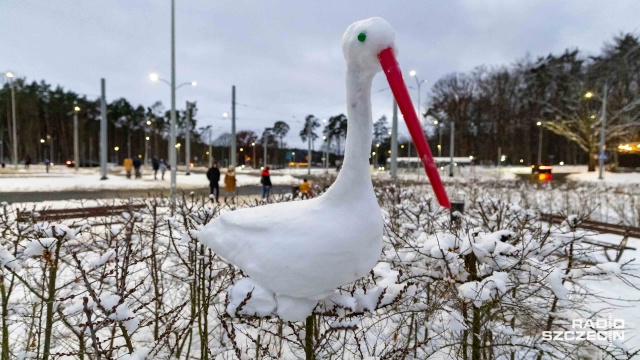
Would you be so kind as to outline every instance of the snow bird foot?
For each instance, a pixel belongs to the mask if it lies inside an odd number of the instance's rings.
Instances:
[[[228,292],[230,302],[227,308],[227,313],[233,317],[241,315],[264,317],[275,315],[285,321],[303,321],[312,313],[318,302],[319,301],[309,299],[292,297],[284,295],[276,295],[271,291],[263,287],[253,280],[249,278],[244,278],[229,287]]]

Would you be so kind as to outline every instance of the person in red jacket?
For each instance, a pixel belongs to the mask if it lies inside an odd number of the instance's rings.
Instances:
[[[262,193],[263,200],[268,200],[271,187],[272,187],[271,179],[270,178],[269,168],[268,166],[262,171],[261,176],[261,183],[263,187],[263,195]]]

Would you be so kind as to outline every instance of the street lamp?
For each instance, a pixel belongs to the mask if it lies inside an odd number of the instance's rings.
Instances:
[[[12,119],[12,126],[13,148],[13,160],[14,166],[17,170],[18,164],[18,148],[17,131],[16,112],[15,95],[15,91],[13,83],[13,79],[16,75],[10,71],[5,73],[5,76],[8,80],[10,86],[11,92]]]
[[[79,149],[78,126],[78,112],[81,110],[79,106],[77,106],[75,100],[74,102],[73,122],[74,136],[74,159],[75,163],[74,165],[75,171],[78,171],[79,167],[80,158],[79,157]]]
[[[255,170],[256,166],[256,162],[255,147],[255,142],[252,142],[251,145],[253,149],[253,167]]]
[[[324,148],[323,157],[323,164],[325,171],[325,173],[328,173],[328,161],[329,163],[328,156],[329,158],[328,151],[329,151],[328,146],[328,139],[326,135],[323,135]],[[323,117],[322,121],[326,129],[326,127],[327,119]]]
[[[442,140],[441,123],[437,120],[435,120],[433,121],[434,125],[437,125],[438,133],[438,137],[439,139],[437,147],[438,151],[438,156],[440,159],[441,155],[441,146]]]
[[[601,98],[602,103],[601,120],[601,126],[599,150],[598,154],[599,176],[599,180],[604,180],[604,162],[606,154],[605,155],[606,146],[605,142],[606,126],[606,112],[608,89],[606,82],[603,91],[603,95]],[[587,98],[592,98],[595,94],[592,92],[588,92],[584,95],[586,99]],[[596,116],[592,115],[592,120]]]
[[[177,154],[176,158],[179,159],[180,150],[181,146],[181,143],[177,143],[175,146],[176,151],[173,151],[173,153],[177,153],[176,156]],[[176,162],[177,164],[177,159]]]
[[[115,155],[115,162],[117,166],[118,163],[118,152],[120,148],[118,147],[120,146],[116,146],[114,147]]]
[[[323,139],[324,145],[323,144],[324,149],[323,154],[323,166],[325,170],[325,173],[328,173],[328,153],[327,136],[325,135],[323,135]]]
[[[420,118],[420,114],[421,89],[421,85],[426,82],[426,79],[420,80],[419,79],[415,70],[410,70],[409,75],[415,79],[417,86],[418,97],[417,98],[417,113]],[[408,153],[409,155],[410,150],[410,146],[409,145]],[[411,140],[409,140],[409,144],[411,144]]]
[[[183,83],[177,86],[175,84],[175,17],[174,15],[175,11],[174,0],[172,0],[171,11],[171,82],[168,81],[162,78],[156,73],[149,74],[149,79],[153,82],[161,81],[170,86],[171,90],[170,133],[169,149],[172,149],[176,143],[176,114],[175,93],[177,89],[187,85],[196,86],[197,82],[193,81]],[[173,204],[177,190],[177,155],[175,151],[169,151],[169,162],[171,174],[170,197]]]
[[[541,165],[542,153],[542,138],[543,132],[542,134],[543,127],[543,123],[540,121],[539,120],[536,124],[539,128],[539,137],[538,150],[537,165],[539,166]]]

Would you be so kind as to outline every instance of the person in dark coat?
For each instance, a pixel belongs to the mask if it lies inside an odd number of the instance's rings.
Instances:
[[[270,190],[272,186],[269,170],[270,169],[268,166],[262,171],[261,176],[261,183],[263,187],[263,200],[268,200],[270,192]]]
[[[157,178],[157,173],[160,167],[160,163],[156,157],[153,157],[152,160],[152,167],[154,171],[154,180],[158,179]]]
[[[215,202],[219,204],[219,188],[220,172],[218,166],[216,162],[214,162],[211,167],[207,172],[207,177],[210,183],[210,195],[213,195],[215,198]]]
[[[141,178],[140,168],[141,166],[141,161],[138,159],[140,158],[134,158],[133,162],[133,166],[135,171],[135,178]]]

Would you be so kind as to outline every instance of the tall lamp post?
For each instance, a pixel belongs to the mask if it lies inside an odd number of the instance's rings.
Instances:
[[[150,144],[150,134],[149,130],[152,123],[149,119],[146,122],[147,127],[145,129],[145,149],[144,162],[145,170],[148,166],[149,159],[148,159]]]
[[[152,82],[160,81],[170,86],[171,90],[171,105],[170,138],[168,148],[172,151],[169,151],[169,164],[171,173],[170,196],[171,200],[175,199],[175,197],[177,190],[177,155],[175,150],[176,148],[176,115],[175,92],[180,88],[187,85],[194,87],[198,85],[196,81],[182,83],[175,87],[175,50],[174,17],[174,0],[172,0],[172,39],[171,41],[172,53],[171,57],[172,61],[172,67],[171,82],[159,77],[158,73],[152,73],[148,76]]]
[[[14,73],[10,72],[6,72],[5,77],[9,79],[9,82],[11,93],[12,121],[12,134],[13,160],[14,166],[17,170],[18,164],[18,153],[17,128],[16,115],[15,92],[14,85],[13,83]]]
[[[212,167],[213,163],[212,144],[212,130],[210,126],[209,125],[208,133],[209,141],[208,148],[209,162],[209,166],[207,167]]]
[[[323,135],[324,144],[323,159],[323,166],[325,170],[325,173],[328,173],[328,149],[327,136],[325,135]],[[327,120],[325,117],[322,121],[325,127],[326,127]]]
[[[605,139],[606,135],[606,107],[607,105],[608,87],[605,83],[603,91],[603,95],[601,98],[602,103],[601,110],[601,126],[599,148],[598,154],[599,174],[599,180],[604,180],[604,162],[606,155],[605,153],[606,147]],[[592,98],[595,94],[592,92],[587,92],[584,96],[587,98]]]
[[[78,171],[79,167],[80,158],[79,157],[79,149],[78,126],[78,113],[81,109],[78,107],[76,102],[74,101],[73,123],[74,135],[74,158],[75,166],[74,164],[75,171]]]
[[[535,124],[539,127],[539,136],[538,149],[537,162],[537,166],[540,166],[542,162],[542,146],[543,126],[543,122],[539,121]]]
[[[236,151],[235,130],[235,126],[232,121],[232,133],[231,138],[229,142],[229,161],[228,166],[236,166],[235,161],[236,163],[236,156],[235,151]],[[227,119],[229,115],[226,111],[222,114],[224,120],[228,120]]]
[[[253,150],[253,154],[252,157],[253,155],[252,161],[253,159],[253,169],[256,169],[256,163],[255,146],[255,142],[252,142],[251,145]]]
[[[438,134],[438,138],[439,138],[437,146],[438,153],[438,157],[441,157],[441,148],[442,138],[441,125],[439,121],[438,120],[434,120],[433,124],[437,126]]]
[[[425,79],[421,80],[420,81],[418,75],[417,77],[417,73],[414,69],[409,72],[409,75],[415,79],[417,87],[417,95],[418,93],[417,100],[417,113],[419,117],[421,113],[420,111],[421,91],[421,85],[427,81]],[[408,143],[411,144],[411,138]],[[409,147],[409,152],[410,150],[410,145]],[[420,158],[419,161],[421,162]]]

